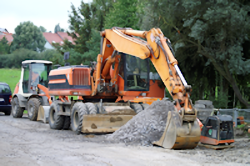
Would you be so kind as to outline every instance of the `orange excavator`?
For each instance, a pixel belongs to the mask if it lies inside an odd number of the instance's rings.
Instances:
[[[101,32],[101,44],[100,53],[97,57],[97,62],[93,62],[90,66],[65,66],[50,71],[49,76],[48,88],[38,84],[38,88],[45,93],[51,104],[49,111],[49,124],[52,129],[63,129],[70,128],[77,133],[100,133],[113,132],[129,121],[135,115],[147,106],[138,104],[138,101],[146,100],[149,93],[149,61],[151,61],[164,84],[173,98],[175,105],[175,110],[169,111],[165,130],[159,141],[154,143],[165,148],[180,149],[191,149],[196,147],[200,139],[200,128],[197,119],[197,112],[194,108],[190,99],[191,86],[188,85],[177,64],[170,42],[159,29],[154,28],[148,31],[140,31],[129,28],[124,28],[114,27],[111,29],[107,29]],[[137,102],[129,101],[123,101],[123,97],[130,97],[137,97]],[[58,100],[51,100],[51,96],[58,96]],[[67,96],[78,96],[77,100]],[[120,102],[114,102],[119,98]]]

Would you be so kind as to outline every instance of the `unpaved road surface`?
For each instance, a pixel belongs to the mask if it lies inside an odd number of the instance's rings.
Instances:
[[[144,166],[162,166],[166,165],[170,166],[187,165],[193,166],[200,165],[250,165],[250,142],[248,138],[236,139],[235,148],[223,150],[217,150],[207,149],[203,147],[198,147],[193,150],[170,150],[157,147],[129,146],[122,144],[113,144],[105,141],[105,135],[75,135],[72,131],[66,130],[50,130],[49,125],[39,122],[34,122],[27,119],[27,116],[20,119],[15,119],[11,116],[4,116],[4,114],[0,113],[0,166],[14,165],[25,166],[34,166],[38,165],[45,166],[58,166],[62,165],[71,166],[94,166]]]

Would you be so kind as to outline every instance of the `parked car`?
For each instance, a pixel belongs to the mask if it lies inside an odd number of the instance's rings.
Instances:
[[[0,82],[0,112],[4,112],[6,116],[7,115],[10,115],[11,113],[11,107],[12,109],[11,105],[12,95],[11,90],[8,84],[6,83]]]

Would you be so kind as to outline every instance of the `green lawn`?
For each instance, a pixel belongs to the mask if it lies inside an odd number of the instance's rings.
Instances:
[[[13,94],[16,85],[19,80],[20,80],[21,70],[19,69],[8,69],[3,68],[1,69],[0,70],[0,82],[4,82],[8,84],[9,84],[10,87]]]

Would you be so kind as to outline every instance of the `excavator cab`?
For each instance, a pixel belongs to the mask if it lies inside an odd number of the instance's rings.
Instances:
[[[120,65],[123,66],[120,71],[120,75],[123,76],[125,85],[124,86],[124,90],[127,91],[149,91],[149,63],[148,59],[144,60],[141,59],[137,57],[122,53],[121,57],[121,61]]]

